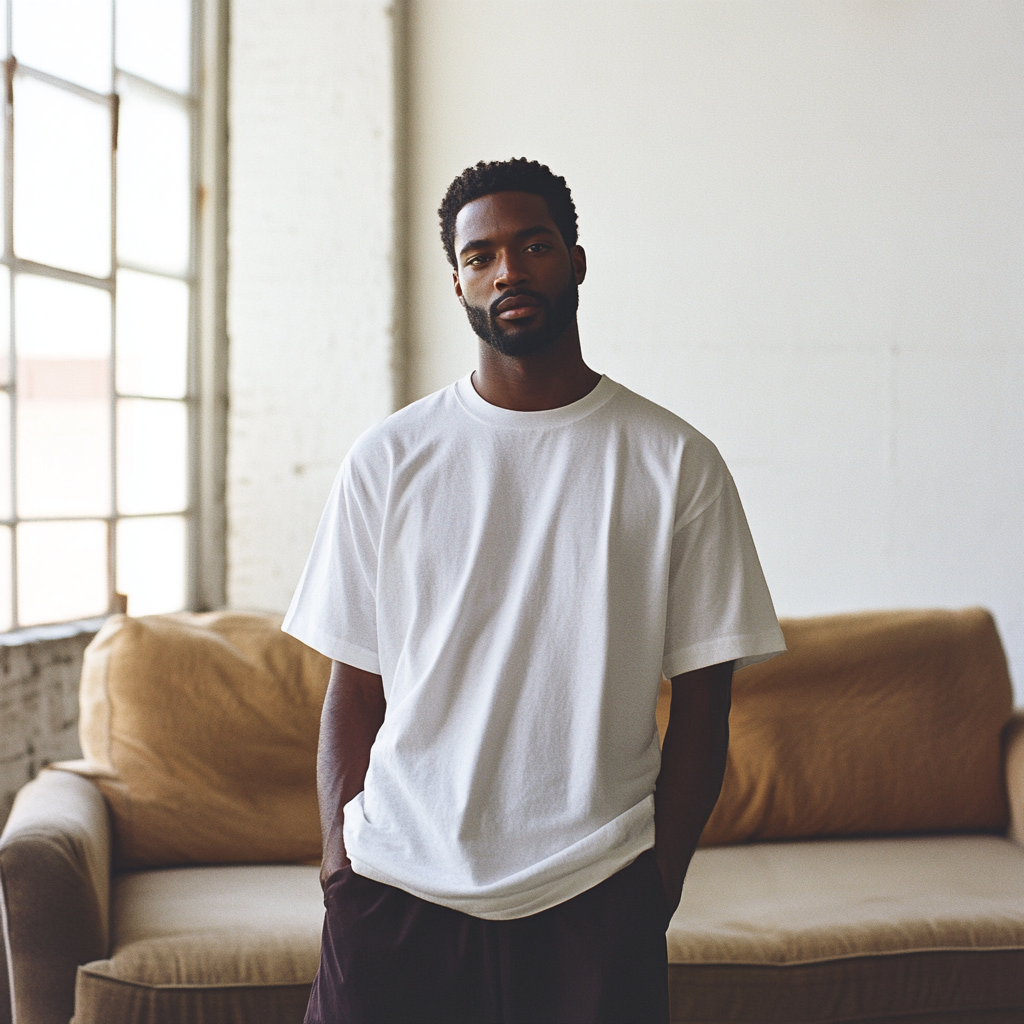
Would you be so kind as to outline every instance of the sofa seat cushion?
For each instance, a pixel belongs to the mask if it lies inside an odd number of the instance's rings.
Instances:
[[[206,1024],[301,1022],[319,960],[323,907],[317,867],[298,865],[244,865],[179,868],[127,873],[114,878],[111,913],[112,954],[109,959],[84,965],[78,971],[75,1024],[97,1024],[118,1019],[173,1024],[202,1021]]]
[[[769,843],[699,850],[691,866],[681,903],[668,934],[673,1021],[749,1021],[770,1022],[898,1020],[906,1013],[935,1013],[937,1019],[1002,1020],[1000,1014],[1024,1012],[1024,848],[998,836],[968,835]]]

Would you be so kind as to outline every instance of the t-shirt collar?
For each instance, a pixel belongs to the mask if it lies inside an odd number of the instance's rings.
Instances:
[[[619,385],[604,374],[587,395],[573,403],[553,409],[537,411],[519,411],[502,408],[489,403],[480,396],[472,384],[472,372],[453,384],[457,400],[464,410],[476,419],[495,426],[519,429],[548,429],[569,424],[589,415],[607,403],[619,389]]]

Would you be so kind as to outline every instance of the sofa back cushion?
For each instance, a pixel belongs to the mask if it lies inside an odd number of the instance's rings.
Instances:
[[[728,764],[721,798],[701,840],[704,845],[818,836],[1006,829],[1008,817],[1000,735],[1011,714],[1012,696],[1006,660],[990,614],[974,610],[884,612],[783,620],[788,653],[735,674]],[[81,689],[80,736],[85,760],[59,766],[93,778],[108,800],[115,828],[115,856],[121,867],[186,864],[318,861],[321,852],[314,772],[319,716],[329,675],[330,661],[280,631],[280,616],[253,613],[217,612],[109,619],[86,652]]]
[[[722,795],[702,837],[702,845],[736,843],[744,840],[971,830],[1005,831],[1008,819],[1000,735],[1012,712],[1012,692],[1005,657],[992,616],[981,608],[958,611],[897,611],[782,620],[788,653],[742,670],[734,676],[730,747]]]
[[[116,860],[120,866],[159,866],[192,863],[319,861],[321,846],[315,783],[315,765],[320,713],[330,672],[330,661],[279,630],[281,617],[255,613],[215,612],[109,619],[85,653],[80,696],[80,737],[85,761],[59,765],[93,778],[108,801],[114,824]]]

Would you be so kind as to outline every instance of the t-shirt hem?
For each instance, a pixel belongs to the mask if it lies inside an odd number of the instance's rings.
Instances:
[[[734,661],[734,671],[771,658],[787,651],[781,629],[777,628],[754,634],[747,634],[723,637],[693,645],[668,655],[663,662],[663,673],[667,680],[688,672],[729,661]]]
[[[409,893],[426,902],[442,906],[485,920],[514,920],[534,915],[566,902],[596,886],[627,866],[654,844],[648,838],[636,844],[636,850],[630,846],[622,848],[554,883],[546,883],[531,891],[502,898],[484,898],[477,896],[455,897],[441,897],[436,894],[423,892],[402,883],[356,858],[351,858],[352,869],[355,873]]]

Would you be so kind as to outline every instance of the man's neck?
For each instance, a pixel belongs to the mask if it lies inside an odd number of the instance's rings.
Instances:
[[[492,405],[515,411],[541,411],[564,407],[590,394],[602,376],[586,365],[581,354],[578,332],[574,326],[546,350],[523,357],[504,356],[482,340],[479,344],[478,369],[472,374],[472,383],[479,396]]]

